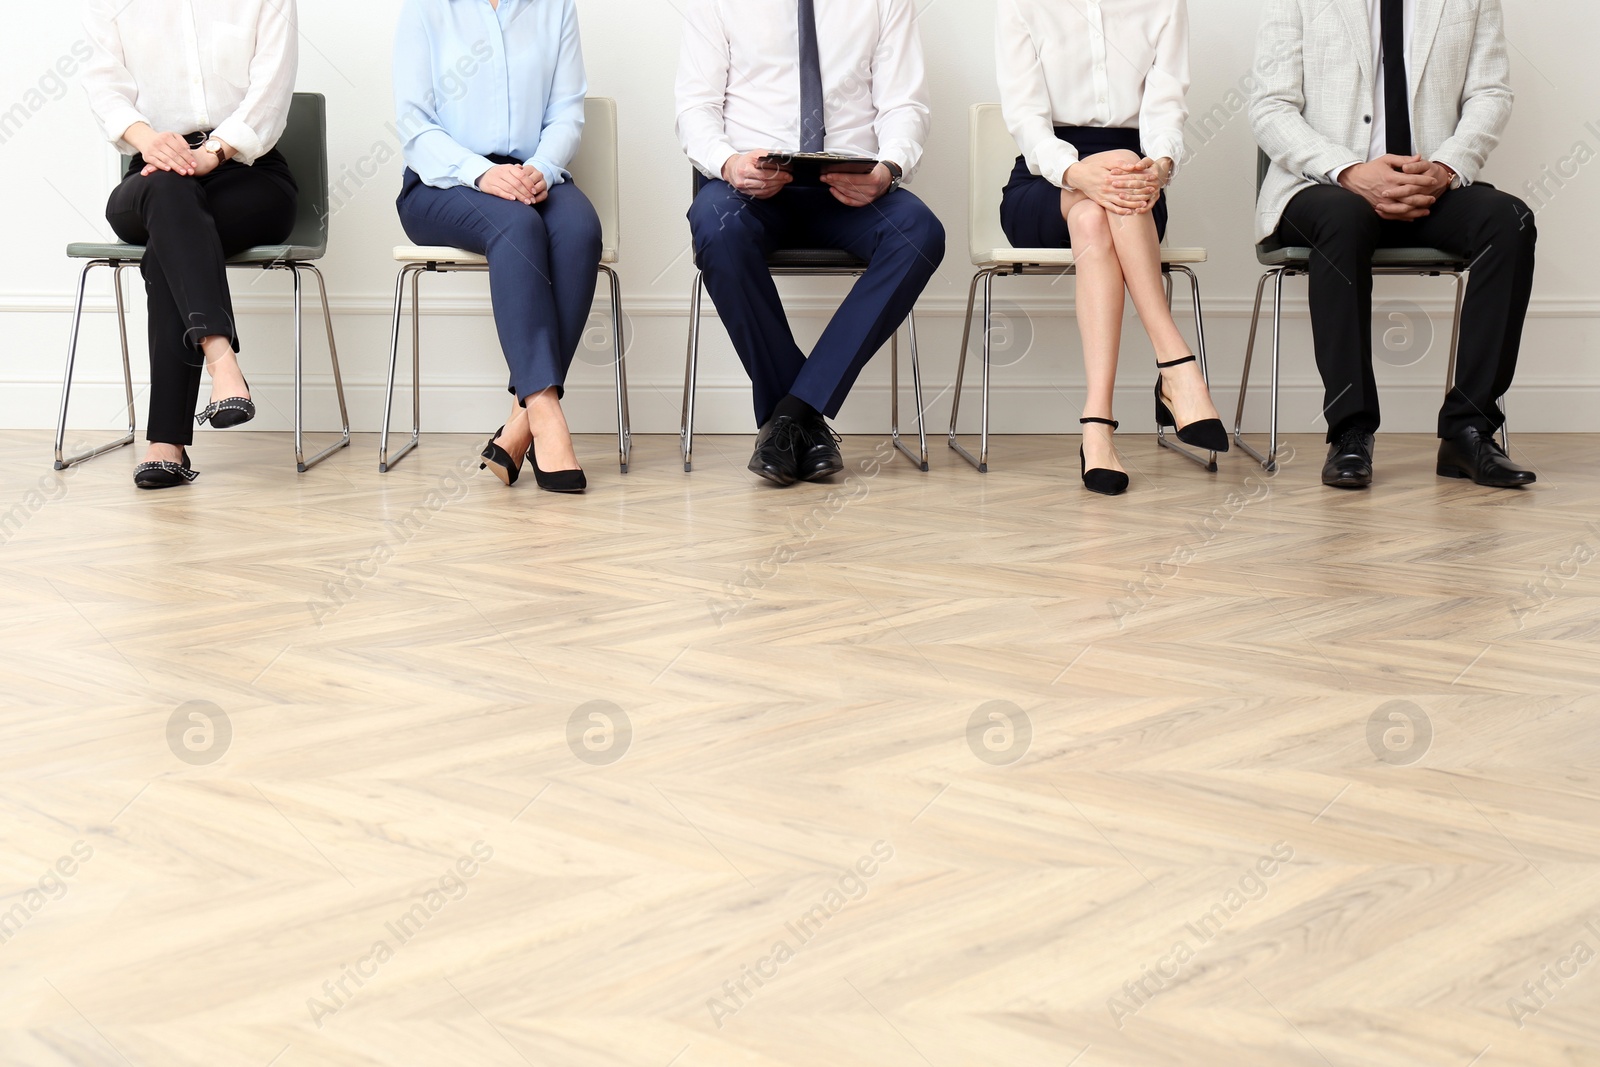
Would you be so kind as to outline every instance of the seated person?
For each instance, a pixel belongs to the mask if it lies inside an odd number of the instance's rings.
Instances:
[[[90,104],[108,139],[133,158],[107,206],[107,220],[120,240],[146,247],[140,266],[147,290],[150,381],[147,454],[134,471],[134,483],[143,490],[189,485],[197,476],[188,454],[197,422],[225,429],[249,422],[257,412],[237,358],[240,349],[225,260],[253,246],[282,243],[295,227],[299,187],[276,144],[286,128],[295,85],[298,58],[295,4],[220,2],[196,7],[180,0],[158,0],[134,6],[122,0],[90,0],[83,17],[93,55],[82,76]],[[195,415],[203,366],[212,380],[209,404]]]
[[[780,3],[694,0],[688,5],[677,84],[677,132],[687,156],[707,179],[688,212],[697,265],[753,384],[755,420],[760,429],[749,470],[778,485],[824,479],[844,469],[836,439],[826,420],[836,415],[863,367],[904,321],[944,255],[944,230],[929,208],[901,185],[920,161],[929,123],[923,56],[913,0],[786,0]],[[776,250],[793,247],[842,249],[869,263],[808,357],[796,344],[765,259]],[[762,159],[777,151],[832,152],[880,160],[869,174],[832,173],[802,181]]]
[[[1183,153],[1189,71],[1187,0],[1146,0],[1085,13],[1052,0],[999,0],[996,47],[1003,113],[1021,152],[1002,197],[1001,224],[1013,246],[1073,248],[1077,280],[1076,317],[1083,344],[1087,384],[1080,468],[1085,488],[1109,496],[1125,492],[1129,480],[1114,451],[1112,407],[1126,289],[1154,346],[1158,370],[1155,397],[1157,419],[1186,443],[1215,452],[1227,452],[1229,442],[1196,359],[1174,323],[1165,293],[1159,247],[1167,222],[1166,188]],[[1084,33],[1086,16],[1099,36]]]
[[[1437,474],[1495,487],[1531,485],[1536,475],[1511,461],[1492,438],[1504,421],[1498,402],[1512,383],[1534,276],[1536,234],[1532,214],[1520,200],[1478,179],[1510,116],[1513,97],[1499,0],[1456,0],[1449,5],[1396,0],[1267,0],[1258,43],[1258,70],[1265,71],[1250,107],[1255,138],[1273,162],[1257,202],[1257,239],[1313,248],[1309,284],[1316,359],[1324,382],[1329,451],[1322,475],[1324,485],[1361,489],[1371,485],[1374,435],[1381,421],[1372,364],[1372,261],[1378,247],[1432,247],[1471,261],[1455,381],[1439,413]]]
[[[459,247],[487,258],[493,311],[501,347],[509,368],[514,405],[505,423],[482,450],[482,464],[507,485],[515,484],[524,460],[531,464],[538,487],[551,492],[582,492],[586,487],[560,401],[593,301],[602,246],[601,224],[591,203],[566,172],[581,143],[587,85],[574,0],[486,0],[407,0],[400,13],[395,42],[394,85],[407,167],[397,205],[404,232],[417,244]],[[485,19],[495,19],[497,30],[485,36]]]

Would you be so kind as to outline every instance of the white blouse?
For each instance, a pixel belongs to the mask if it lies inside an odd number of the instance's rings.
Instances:
[[[801,143],[798,1],[692,0],[686,6],[676,91],[678,136],[687,156],[705,174],[718,177],[728,157],[757,149],[795,151]],[[825,115],[825,150],[894,161],[909,179],[918,167],[929,130],[930,112],[917,8],[913,0],[815,0]]]
[[[286,125],[297,73],[298,47],[296,0],[88,0],[83,21],[94,53],[82,75],[91,106],[108,139],[127,155],[136,151],[122,137],[131,126],[143,121],[160,133],[211,132],[235,150],[238,161],[249,164],[275,147]]]
[[[1064,188],[1064,172],[1080,158],[1073,146],[1055,137],[1054,126],[1082,126],[1139,129],[1144,150],[1150,158],[1170,157],[1176,169],[1184,154],[1183,128],[1188,116],[1185,100],[1190,80],[1187,0],[999,0],[996,40],[997,69],[1004,117],[1031,171]]]

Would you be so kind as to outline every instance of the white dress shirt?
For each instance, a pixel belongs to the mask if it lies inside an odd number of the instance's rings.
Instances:
[[[248,165],[273,148],[285,128],[297,74],[298,42],[295,0],[87,0],[83,21],[94,53],[82,75],[90,104],[108,139],[127,155],[136,151],[122,136],[132,126],[142,121],[157,131],[184,134],[209,131],[234,149],[237,160]]]
[[[999,0],[996,39],[996,65],[1004,117],[1031,171],[1064,188],[1064,172],[1080,158],[1074,146],[1055,137],[1054,126],[1138,128],[1144,150],[1153,159],[1172,158],[1175,171],[1184,154],[1183,127],[1188,115],[1185,99],[1190,80],[1187,0]]]
[[[729,157],[758,149],[797,151],[801,143],[798,0],[689,0],[676,87],[678,137],[689,159],[707,176],[719,177]],[[824,98],[825,150],[892,161],[910,178],[920,160],[930,124],[924,61],[913,0],[814,0]]]

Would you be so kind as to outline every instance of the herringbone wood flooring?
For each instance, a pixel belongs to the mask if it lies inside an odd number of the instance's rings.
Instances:
[[[1596,623],[1600,489],[1592,438],[1521,436],[1517,453],[1543,476],[1532,492],[1494,492],[1434,477],[1428,439],[1381,437],[1377,489],[1348,495],[1318,486],[1321,447],[1311,436],[1273,479],[1236,454],[1213,476],[1131,434],[1121,438],[1134,490],[1117,501],[1087,496],[1076,483],[1076,438],[1000,438],[986,478],[940,446],[924,475],[869,438],[845,442],[852,473],[835,486],[769,490],[743,471],[748,439],[702,437],[694,475],[677,469],[673,438],[640,439],[633,474],[619,476],[603,437],[580,443],[594,488],[582,499],[505,488],[467,463],[480,441],[434,436],[388,476],[377,475],[370,436],[308,475],[295,475],[284,436],[206,433],[194,453],[204,475],[188,490],[135,494],[131,449],[59,475],[48,470],[45,434],[0,434],[4,678],[0,750],[0,1059],[6,1065],[518,1065],[673,1067],[812,1065],[1580,1065],[1600,1062],[1600,624]]]

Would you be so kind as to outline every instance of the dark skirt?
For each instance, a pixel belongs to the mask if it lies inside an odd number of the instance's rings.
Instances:
[[[1019,156],[1012,174],[1003,192],[1001,208],[1002,228],[1013,246],[1020,248],[1071,248],[1071,239],[1067,223],[1061,212],[1061,189],[1042,176],[1032,174],[1024,158]],[[1057,137],[1074,145],[1081,160],[1106,151],[1129,150],[1144,158],[1137,128],[1055,127]],[[1164,190],[1151,212],[1159,237],[1164,238],[1168,215],[1166,195]]]

